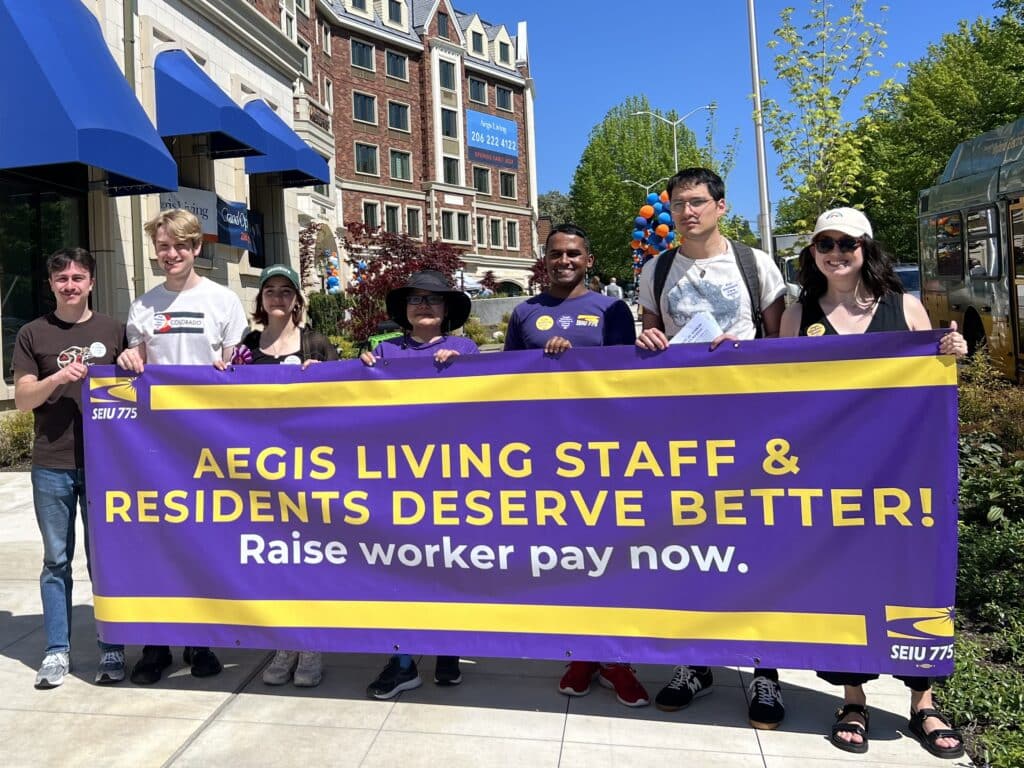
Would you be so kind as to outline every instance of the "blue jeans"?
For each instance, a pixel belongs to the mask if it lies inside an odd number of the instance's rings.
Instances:
[[[72,604],[72,564],[75,548],[75,517],[80,508],[84,527],[86,556],[90,574],[88,528],[84,471],[80,469],[55,469],[33,466],[31,472],[33,499],[37,521],[43,541],[44,561],[40,582],[44,624],[47,642],[46,652],[69,651]],[[123,649],[123,645],[111,645],[98,640],[98,645],[102,651]]]

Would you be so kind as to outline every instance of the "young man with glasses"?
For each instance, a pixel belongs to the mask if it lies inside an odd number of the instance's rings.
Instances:
[[[777,337],[784,308],[785,285],[781,273],[768,254],[728,239],[719,231],[719,222],[727,212],[724,181],[710,169],[695,167],[681,170],[668,181],[669,206],[681,243],[678,248],[664,252],[645,265],[639,281],[639,301],[642,308],[642,330],[636,346],[651,351],[667,349],[670,339],[701,312],[712,315],[723,333],[712,343],[713,347],[725,339],[752,339],[758,336]],[[785,715],[776,669],[755,669],[750,691],[749,719],[756,728],[775,729]],[[670,681],[655,698],[657,708],[672,712],[687,707],[695,698],[710,692],[714,677],[708,667],[677,666]]]
[[[163,211],[145,224],[145,230],[152,240],[165,281],[134,301],[129,310],[126,332],[128,348],[117,358],[118,366],[141,374],[146,364],[169,365],[213,365],[222,371],[249,327],[240,299],[230,290],[195,272],[195,261],[202,249],[202,231],[198,219],[188,210],[174,209]],[[169,646],[146,645],[131,674],[132,682],[145,685],[159,681],[163,670],[173,662]],[[183,657],[195,678],[217,675],[223,667],[214,652],[206,647],[185,647]]]

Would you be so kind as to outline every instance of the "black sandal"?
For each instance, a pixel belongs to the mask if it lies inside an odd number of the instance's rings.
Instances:
[[[910,730],[917,738],[925,749],[938,758],[947,759],[955,759],[964,755],[964,740],[961,731],[953,728],[949,719],[937,710],[930,708],[925,708],[917,711],[912,711],[908,724]],[[929,733],[925,732],[924,725],[925,719],[933,717],[941,721],[947,727],[933,730]],[[941,738],[950,738],[955,739],[960,743],[955,747],[939,747],[935,742]]]
[[[857,754],[862,754],[868,752],[868,735],[869,713],[865,706],[856,704],[846,704],[836,711],[836,723],[832,726],[830,740],[833,745],[844,751]],[[862,739],[861,743],[848,742],[837,737],[841,733],[848,733],[859,735]],[[860,715],[864,721],[864,726],[856,722],[842,722],[843,718],[851,714]]]

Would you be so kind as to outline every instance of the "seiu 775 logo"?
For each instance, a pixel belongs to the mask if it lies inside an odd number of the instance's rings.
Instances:
[[[135,419],[137,415],[137,394],[134,377],[97,377],[89,379],[89,401],[92,406],[91,415],[92,420],[106,420]]]

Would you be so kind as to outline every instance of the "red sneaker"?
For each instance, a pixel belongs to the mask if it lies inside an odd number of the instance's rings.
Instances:
[[[609,664],[601,667],[598,678],[600,683],[605,687],[613,689],[619,702],[626,706],[633,707],[647,706],[650,701],[648,693],[636,677],[635,671],[629,664]]]
[[[600,667],[599,663],[586,661],[573,661],[567,665],[567,669],[559,684],[559,692],[571,696],[583,696],[589,692],[591,682]]]

